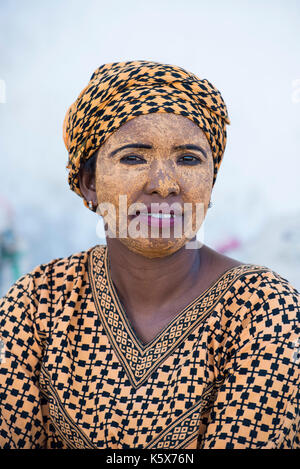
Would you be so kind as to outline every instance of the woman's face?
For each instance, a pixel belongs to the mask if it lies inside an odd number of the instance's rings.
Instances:
[[[172,254],[184,246],[189,239],[193,238],[188,228],[184,229],[184,223],[193,222],[188,226],[197,232],[200,227],[207,210],[210,199],[213,179],[213,161],[210,146],[203,131],[189,119],[179,115],[164,113],[155,113],[139,116],[127,122],[111,135],[98,151],[96,170],[96,191],[99,207],[106,207],[102,204],[115,208],[106,212],[100,210],[111,231],[110,237],[115,237],[132,251],[149,258],[162,257]],[[203,213],[200,221],[196,219],[196,205]],[[161,210],[168,213],[158,214]],[[138,206],[131,204],[143,204]]]

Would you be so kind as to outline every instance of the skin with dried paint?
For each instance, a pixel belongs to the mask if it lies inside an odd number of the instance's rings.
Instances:
[[[92,176],[82,171],[80,178],[80,188],[86,199],[92,200],[94,205],[105,202],[111,203],[115,208],[118,222],[119,195],[127,195],[127,207],[134,203],[140,202],[146,205],[165,202],[170,205],[177,202],[183,207],[185,203],[202,204],[205,217],[211,196],[213,176],[213,161],[210,146],[203,131],[189,119],[175,114],[156,113],[139,116],[127,122],[111,135],[98,151],[96,169],[96,174]],[[204,245],[199,249],[184,249],[188,239],[183,232],[183,237],[134,238],[107,238],[111,277],[127,315],[137,335],[144,344],[151,341],[177,314],[217,280],[224,271],[242,263],[218,253]],[[193,210],[193,228],[196,223]],[[142,144],[143,148],[136,148],[137,144]],[[128,216],[128,224],[133,218]]]

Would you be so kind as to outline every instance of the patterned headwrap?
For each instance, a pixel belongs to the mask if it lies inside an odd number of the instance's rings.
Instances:
[[[171,113],[184,116],[191,120],[203,130],[211,147],[214,163],[214,184],[226,145],[226,124],[230,124],[226,106],[219,91],[206,79],[201,80],[193,74],[177,66],[168,65],[150,61],[141,60],[106,64],[99,67],[93,74],[88,84],[68,110],[64,120],[63,129],[63,138],[69,154],[68,166],[69,172],[68,182],[72,190],[82,197],[79,185],[79,173],[82,161],[88,160],[101,145],[107,140],[109,136],[123,124],[139,115],[154,113]],[[88,205],[84,198],[84,204]]]

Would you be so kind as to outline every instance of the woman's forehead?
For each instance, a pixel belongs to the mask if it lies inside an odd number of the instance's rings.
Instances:
[[[119,128],[107,139],[106,146],[113,146],[121,141],[125,143],[129,143],[142,138],[145,143],[149,142],[154,143],[157,141],[163,140],[167,142],[169,140],[180,143],[193,143],[190,141],[186,141],[191,139],[206,143],[209,145],[204,132],[192,121],[184,116],[168,113],[151,113],[153,114],[140,115],[131,119]]]

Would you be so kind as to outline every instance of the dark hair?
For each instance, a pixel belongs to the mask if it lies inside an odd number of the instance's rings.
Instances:
[[[81,163],[80,169],[80,173],[84,172],[82,171],[89,173],[90,176],[94,176],[96,167],[97,157],[98,150],[93,153],[93,155],[87,160],[83,160]]]

